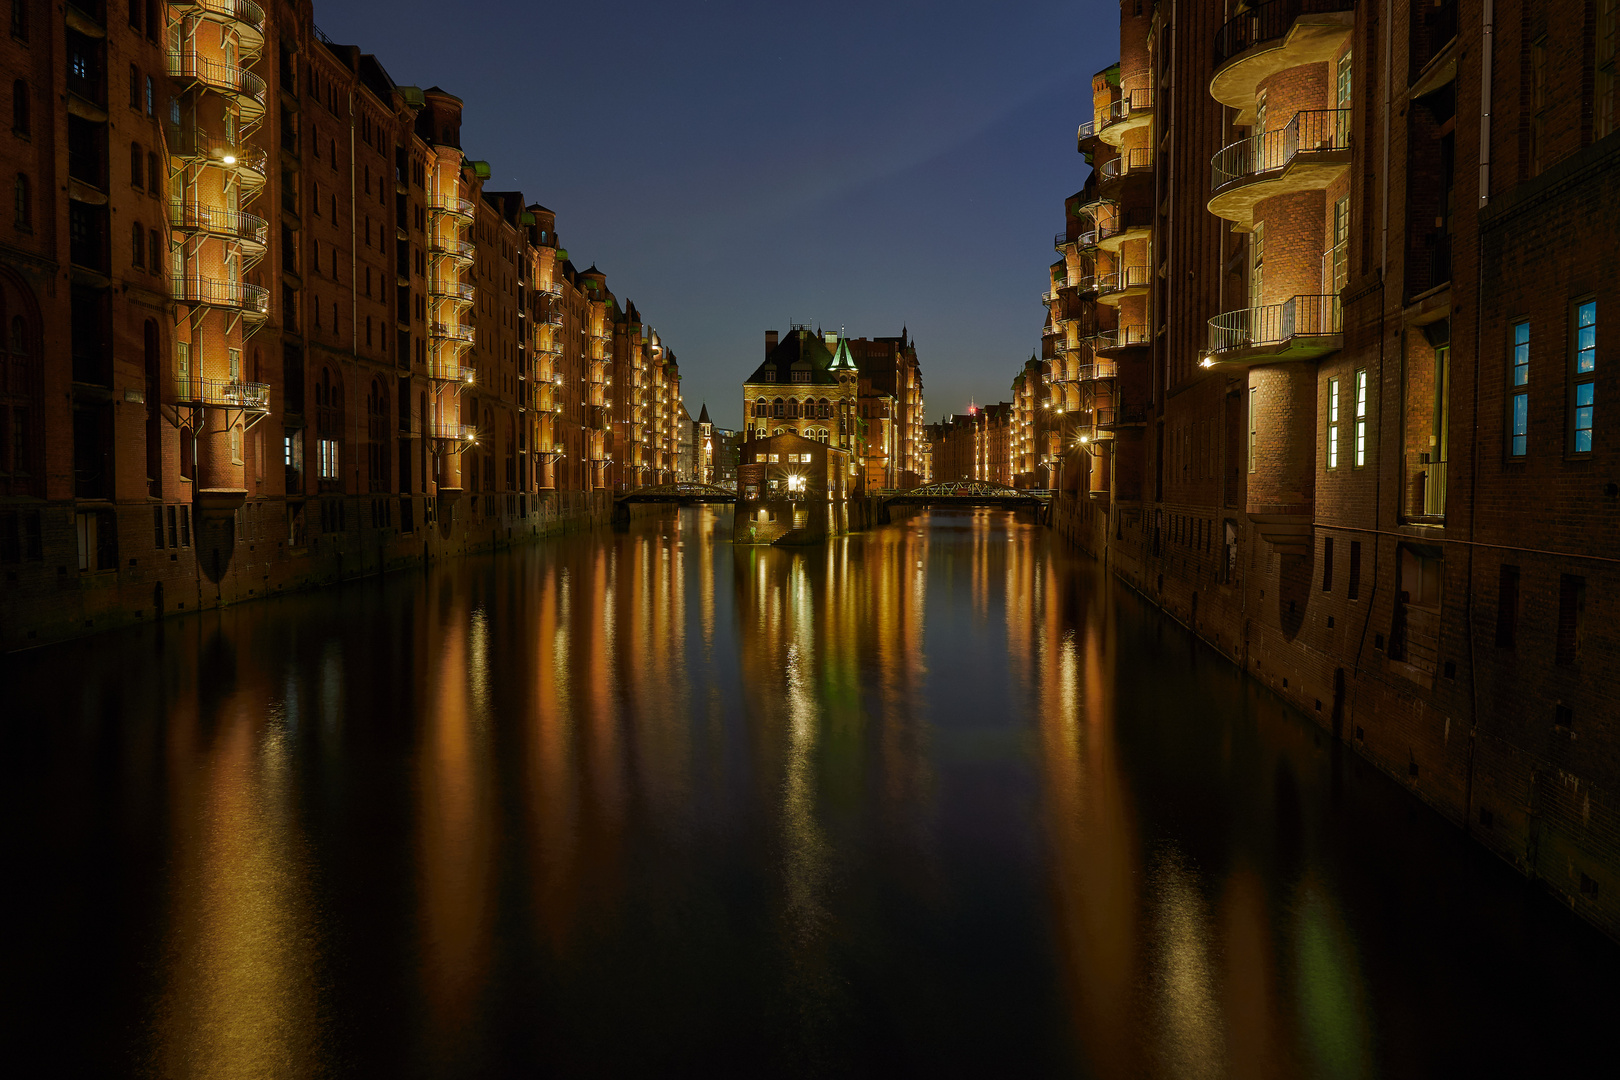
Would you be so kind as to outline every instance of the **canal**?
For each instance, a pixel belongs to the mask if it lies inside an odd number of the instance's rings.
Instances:
[[[1611,1048],[1619,951],[1422,806],[1039,528],[1006,511],[935,512],[803,552],[729,546],[729,511],[701,508],[499,554],[205,614],[6,658],[3,773],[8,939],[5,1055],[12,1075],[274,1076],[747,1075],[1430,1076],[1533,1074]]]

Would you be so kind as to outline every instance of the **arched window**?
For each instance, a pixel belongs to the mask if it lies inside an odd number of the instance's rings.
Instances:
[[[753,416],[764,417],[769,415],[768,405],[765,398],[760,398],[756,400]]]
[[[149,271],[155,274],[161,273],[161,251],[159,235],[157,229],[150,229],[148,235]]]
[[[832,406],[828,399],[823,398],[820,403],[819,412],[819,417],[824,419],[832,417]]]
[[[340,455],[343,432],[342,390],[340,381],[335,381],[329,368],[323,367],[316,385],[316,423],[318,458],[318,476],[324,488],[338,489],[341,478],[341,464]]]
[[[13,85],[13,130],[15,134],[25,137],[31,135],[31,115],[28,83],[24,80],[18,78]],[[13,12],[18,10],[24,6],[14,0]]]
[[[145,243],[146,231],[138,221],[132,225],[132,253],[131,257],[133,266],[139,268],[145,268]]]
[[[367,398],[368,445],[368,472],[369,490],[374,493],[387,491],[389,487],[388,418],[387,391],[379,380],[373,379]]]
[[[15,226],[20,229],[31,231],[31,193],[29,177],[25,174],[21,173],[16,175],[14,191]]]
[[[785,416],[785,404],[783,400],[779,398],[774,400],[774,417],[781,418]]]

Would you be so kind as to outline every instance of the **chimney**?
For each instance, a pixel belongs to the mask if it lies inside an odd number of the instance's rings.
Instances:
[[[778,332],[775,330],[770,330],[766,332],[766,353],[767,359],[773,353],[778,343]]]

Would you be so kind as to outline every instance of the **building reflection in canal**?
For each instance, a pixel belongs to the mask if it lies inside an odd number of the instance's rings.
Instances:
[[[397,1075],[668,1069],[685,1062],[748,1062],[762,1072],[1063,1070],[1103,1076],[1371,1076],[1529,1062],[1546,1040],[1591,1038],[1614,1004],[1612,947],[1548,906],[1396,790],[1233,673],[1030,523],[1003,512],[936,513],[796,552],[728,544],[724,511],[698,509],[482,560],[224,611],[9,659],[23,707],[7,723],[8,832],[18,853],[19,915],[38,929],[13,965],[35,991],[13,1011],[26,1051],[76,1069],[165,1075],[298,1075],[366,1066]],[[66,1010],[93,1036],[66,1047],[28,1034]],[[1470,1005],[1483,996],[1523,1023],[1504,1031]]]

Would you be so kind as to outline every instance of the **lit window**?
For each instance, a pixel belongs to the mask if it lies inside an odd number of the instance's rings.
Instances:
[[[1355,403],[1354,452],[1354,464],[1357,468],[1366,464],[1366,448],[1368,377],[1365,369],[1356,371],[1354,378]]]
[[[1510,435],[1510,454],[1518,458],[1527,454],[1528,392],[1519,388],[1528,387],[1530,323],[1521,321],[1513,326],[1512,385],[1516,389],[1511,398]]]
[[[1248,471],[1253,474],[1256,470],[1258,392],[1257,388],[1251,388],[1249,392],[1248,409],[1248,444],[1247,451]]]
[[[1331,378],[1329,382],[1327,462],[1328,469],[1338,468],[1339,448],[1339,378]]]
[[[1595,343],[1596,301],[1586,301],[1579,304],[1576,310],[1574,407],[1573,452],[1587,453],[1592,451],[1595,395]]]

